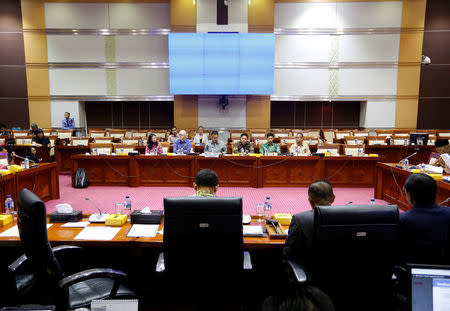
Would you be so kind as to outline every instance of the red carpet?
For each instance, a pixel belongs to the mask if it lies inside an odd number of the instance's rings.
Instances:
[[[85,213],[93,213],[97,211],[84,199],[87,197],[103,210],[109,213],[114,213],[114,204],[117,202],[123,202],[126,195],[131,197],[133,209],[141,209],[148,205],[153,209],[163,209],[163,197],[188,196],[194,193],[193,188],[183,187],[139,187],[135,188],[129,187],[91,186],[85,189],[78,189],[72,188],[70,175],[59,175],[61,200],[46,201],[47,212],[51,212],[55,211],[55,206],[60,203],[70,203],[75,210],[81,210]],[[266,196],[270,196],[273,207],[273,212],[284,212],[292,214],[310,209],[310,207],[307,196],[307,188],[252,188],[220,187],[218,193],[219,196],[241,196],[243,199],[243,208],[245,214],[256,214],[256,204],[260,203],[264,203]],[[373,188],[334,188],[336,199],[334,205],[341,205],[346,204],[351,201],[355,204],[369,204],[370,199],[374,197],[374,192]],[[388,204],[381,200],[376,200],[376,204]]]

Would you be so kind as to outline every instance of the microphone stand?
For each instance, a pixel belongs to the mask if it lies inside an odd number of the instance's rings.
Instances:
[[[418,152],[414,152],[414,153],[403,159],[398,162],[399,164],[396,165],[396,167],[403,168],[403,166],[399,163],[401,163],[410,158],[416,155],[417,153]]]
[[[89,217],[89,222],[100,223],[104,223],[106,219],[109,215],[108,213],[102,213],[100,209],[88,198],[86,196],[85,200],[89,202],[91,205],[97,209],[99,213],[93,214]]]

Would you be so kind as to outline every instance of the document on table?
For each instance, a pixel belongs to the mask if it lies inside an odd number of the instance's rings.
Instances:
[[[127,237],[154,237],[156,236],[159,225],[155,224],[156,225],[142,224],[133,224],[132,228],[130,230],[127,235]]]
[[[125,310],[130,311],[138,311],[138,300],[131,299],[129,300],[95,300],[91,302],[91,311],[121,311]]]
[[[260,237],[264,236],[263,229],[262,231],[262,226],[258,226],[244,225],[243,228],[243,235],[245,236]]]
[[[19,233],[18,226],[16,225],[12,227],[5,231],[0,234],[0,237],[19,237]],[[52,225],[54,224],[47,224],[47,231]]]
[[[115,236],[121,229],[121,227],[104,227],[98,226],[100,227],[85,227],[75,238],[75,240],[112,240]]]
[[[91,223],[89,222],[68,222],[62,225],[61,226],[61,227],[70,228],[82,228],[86,227]]]

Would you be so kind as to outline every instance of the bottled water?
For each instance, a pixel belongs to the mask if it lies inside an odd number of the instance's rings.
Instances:
[[[372,198],[370,200],[370,205],[375,205],[375,200],[376,199]]]
[[[272,213],[272,205],[270,197],[266,197],[266,200],[264,206],[264,218],[270,218]]]
[[[24,163],[25,169],[29,169],[30,168],[29,164],[29,160],[27,156],[24,161]]]
[[[407,169],[409,168],[409,161],[410,160],[406,159],[404,161],[404,168]]]
[[[295,155],[298,155],[299,153],[298,145],[295,150]]]
[[[11,196],[12,195],[7,195],[7,197],[5,201],[5,214],[13,214],[14,212],[14,201]]]
[[[121,147],[120,152],[121,155],[125,154],[124,153],[124,149],[125,148]]]
[[[241,149],[241,154],[245,154],[243,153],[245,152],[243,146]]]
[[[94,151],[94,155],[98,155],[98,151],[97,148],[93,148],[95,149],[92,151]]]
[[[358,150],[358,157],[362,156],[362,151],[360,147]]]
[[[131,211],[132,205],[131,200],[129,196],[127,196],[125,197],[124,206],[124,213],[129,215],[130,213],[131,215]]]

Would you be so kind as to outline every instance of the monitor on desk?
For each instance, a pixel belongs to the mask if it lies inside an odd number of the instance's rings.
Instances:
[[[433,311],[448,310],[450,303],[450,266],[413,266],[411,269],[411,311],[419,311],[426,310]]]
[[[429,134],[427,133],[411,133],[410,136],[410,144],[413,145],[427,145],[428,143]]]

